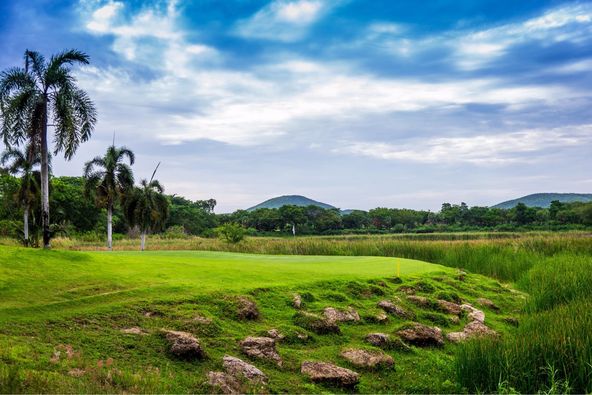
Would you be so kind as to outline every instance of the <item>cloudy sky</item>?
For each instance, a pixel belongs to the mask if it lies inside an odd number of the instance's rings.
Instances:
[[[413,0],[206,0],[102,1],[17,0],[0,2],[0,69],[22,64],[22,52],[27,48],[50,54],[66,48],[78,48],[91,55],[92,65],[77,70],[78,82],[96,102],[100,118],[95,133],[70,163],[58,160],[53,169],[59,175],[80,175],[84,161],[103,152],[116,132],[116,143],[128,146],[137,153],[136,178],[148,177],[157,162],[162,161],[158,176],[168,191],[195,199],[217,198],[219,213],[249,207],[271,197],[286,194],[300,194],[344,208],[368,209],[377,206],[438,209],[443,201],[488,205],[534,192],[592,192],[592,3],[583,1],[513,0],[427,0],[420,3]]]

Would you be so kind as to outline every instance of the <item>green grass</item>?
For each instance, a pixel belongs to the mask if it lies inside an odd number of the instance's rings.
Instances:
[[[272,256],[206,252],[146,252],[88,253],[30,250],[2,247],[0,254],[0,392],[117,393],[157,392],[164,393],[211,392],[205,383],[207,371],[221,369],[221,357],[226,354],[238,356],[255,364],[270,377],[269,392],[344,392],[342,388],[314,384],[299,373],[300,363],[309,359],[333,362],[361,373],[361,380],[355,391],[367,393],[392,392],[455,392],[459,390],[455,376],[454,361],[457,345],[449,344],[440,349],[387,350],[395,359],[395,368],[368,370],[355,368],[339,355],[347,347],[372,348],[363,339],[370,331],[393,334],[409,322],[392,316],[387,323],[376,323],[377,301],[400,298],[403,306],[417,316],[417,320],[429,325],[440,325],[445,332],[458,330],[467,322],[454,323],[430,307],[420,308],[407,301],[400,286],[416,287],[418,294],[430,298],[460,299],[474,303],[478,297],[488,297],[501,307],[500,312],[486,310],[488,325],[508,337],[516,330],[503,319],[517,314],[523,303],[522,297],[494,280],[471,274],[459,282],[456,270],[419,261],[401,260],[401,279],[395,279],[395,259],[375,257]],[[339,334],[317,334],[302,327],[291,301],[295,291],[303,295],[304,310],[319,314],[327,306],[339,308],[354,307],[362,317],[361,323],[341,324]],[[262,335],[273,327],[287,336],[277,347],[284,360],[283,367],[245,357],[239,350],[238,342],[250,335]],[[193,362],[179,360],[168,354],[165,341],[158,332],[162,328],[190,331],[200,338],[207,352],[206,360]],[[262,317],[254,321],[241,321],[236,313],[236,299],[243,295],[257,302]],[[124,335],[120,329],[138,325],[149,333],[145,336]],[[210,325],[192,320],[197,315],[213,319]],[[72,377],[67,373],[73,369],[84,371],[83,377]],[[61,349],[61,359],[52,363],[50,357]],[[75,351],[71,357],[65,356],[66,345]],[[309,335],[308,341],[298,340],[298,333]]]
[[[401,274],[418,273],[445,270],[440,266],[414,260],[376,257],[284,256],[188,251],[86,253],[36,250],[0,247],[0,321],[40,316],[40,311],[63,315],[71,310],[80,310],[90,306],[150,299],[185,296],[222,290],[237,291],[262,287],[299,285],[326,280],[341,280],[368,279],[395,275],[398,263]]]

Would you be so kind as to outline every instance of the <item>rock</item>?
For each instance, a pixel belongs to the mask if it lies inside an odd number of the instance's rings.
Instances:
[[[213,322],[212,319],[202,316],[198,315],[193,318],[193,321],[198,323],[201,324],[208,325],[212,323]]]
[[[382,333],[371,333],[366,336],[366,341],[371,344],[378,347],[383,348],[387,348],[388,345],[390,341],[390,339],[389,335]]]
[[[125,334],[140,335],[145,335],[148,333],[142,329],[138,327],[132,327],[130,328],[121,329],[121,332]]]
[[[300,295],[299,294],[295,294],[293,297],[293,307],[297,309],[300,309],[302,305],[302,299]]]
[[[328,322],[355,322],[360,321],[360,317],[356,310],[349,306],[347,311],[341,311],[331,307],[324,308],[324,315]]]
[[[275,339],[267,337],[248,337],[240,342],[241,349],[246,355],[257,358],[274,361],[278,366],[282,366],[282,360],[280,356],[277,352],[275,348]]]
[[[453,342],[459,342],[471,338],[477,337],[492,336],[496,336],[497,332],[488,327],[483,323],[479,321],[472,321],[466,325],[462,332],[453,332],[446,335],[447,339]]]
[[[384,323],[388,321],[388,317],[385,312],[379,312],[375,317],[375,318],[378,323]]]
[[[464,282],[467,275],[467,273],[466,272],[462,270],[458,270],[457,275],[456,277],[458,281],[462,281]]]
[[[442,346],[444,343],[442,332],[440,328],[436,327],[430,327],[416,322],[412,327],[400,330],[396,333],[405,341],[416,346]]]
[[[437,301],[439,309],[442,311],[446,313],[456,315],[460,315],[462,311],[461,306],[455,303],[444,300],[439,300]]]
[[[204,357],[205,353],[200,344],[197,338],[196,338],[191,334],[186,332],[178,331],[162,330],[165,336],[170,345],[170,352],[178,357],[190,359],[200,359]]]
[[[74,377],[80,377],[84,375],[86,373],[85,370],[77,368],[73,368],[68,371],[68,375]]]
[[[340,329],[336,322],[327,320],[326,318],[318,316],[318,315],[302,311],[297,313],[294,317],[294,322],[298,325],[304,328],[312,331],[318,334],[327,334],[334,333],[338,334],[341,333]]]
[[[480,310],[473,307],[472,305],[468,304],[463,304],[462,306],[461,304],[461,309],[467,312],[468,312],[468,317],[469,321],[478,321],[483,323],[485,320],[485,316],[484,312]]]
[[[156,311],[145,311],[143,315],[146,317],[150,318],[157,317],[162,317],[163,315],[163,313]]]
[[[416,305],[422,307],[430,307],[430,302],[428,298],[421,296],[410,295],[406,298]]]
[[[334,364],[322,362],[304,361],[301,366],[301,373],[309,377],[313,382],[323,382],[338,385],[345,387],[354,387],[359,381],[359,374],[351,370],[334,365]]]
[[[280,333],[277,329],[274,328],[267,331],[268,336],[276,340],[282,340],[286,337],[284,335]]]
[[[413,316],[402,308],[387,300],[382,300],[376,305],[380,308],[386,311],[387,312],[406,319],[411,318]]]
[[[254,366],[241,360],[241,359],[226,355],[223,358],[223,365],[226,372],[236,378],[240,376],[250,382],[255,383],[266,384],[268,380],[267,376],[260,370]]]
[[[254,320],[259,318],[259,312],[256,303],[249,299],[245,297],[240,297],[238,300],[238,307],[237,314],[240,319]]]
[[[354,365],[359,367],[372,368],[379,366],[385,366],[389,367],[393,365],[394,361],[392,357],[381,352],[375,351],[374,352],[360,349],[346,349],[340,355]]]
[[[226,373],[222,372],[218,372],[210,371],[208,374],[208,384],[213,387],[218,389],[224,394],[238,394],[242,393],[241,388],[240,382],[230,375]]]
[[[449,318],[451,324],[456,325],[460,323],[460,319],[459,316],[454,315]]]
[[[408,295],[412,295],[415,294],[416,290],[415,287],[411,286],[402,286],[398,288],[399,291],[404,293]]]
[[[476,303],[480,305],[491,309],[497,311],[499,311],[499,307],[492,301],[489,299],[484,298],[480,298],[476,300]]]

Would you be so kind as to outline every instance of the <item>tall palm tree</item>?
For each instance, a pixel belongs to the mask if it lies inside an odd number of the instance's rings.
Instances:
[[[47,61],[40,53],[26,50],[25,55],[25,68],[9,68],[0,74],[0,110],[2,117],[0,132],[6,146],[17,146],[27,140],[39,147],[41,155],[41,203],[43,238],[44,248],[50,248],[49,195],[49,169],[48,128],[50,119],[55,129],[55,154],[62,151],[66,160],[70,160],[81,143],[89,139],[96,123],[96,111],[93,103],[86,93],[76,85],[76,81],[71,71],[71,66],[75,64],[89,64],[89,57],[82,52],[75,50],[67,50],[53,56]]]
[[[156,231],[162,229],[168,217],[169,211],[169,204],[168,200],[163,193],[164,189],[158,181],[154,179],[156,168],[149,182],[143,178],[139,187],[135,188],[134,192],[130,196],[126,203],[126,214],[128,221],[131,226],[138,226],[141,234],[141,250],[144,251],[146,238],[147,233]]]
[[[99,206],[107,208],[107,243],[109,250],[112,250],[112,216],[115,203],[124,199],[126,194],[130,192],[134,185],[134,180],[132,170],[127,164],[123,163],[126,156],[129,161],[130,165],[134,164],[135,157],[133,152],[125,147],[117,147],[111,145],[103,157],[96,157],[90,161],[86,162],[84,169],[85,189],[88,195],[94,195],[96,201]]]
[[[23,151],[12,148],[7,149],[0,157],[0,162],[5,168],[7,172],[16,176],[20,174],[20,185],[16,195],[17,200],[23,209],[23,240],[25,245],[30,245],[29,234],[29,221],[31,209],[34,203],[38,201],[40,186],[40,172],[33,169],[40,164],[40,155],[36,152],[30,144]]]

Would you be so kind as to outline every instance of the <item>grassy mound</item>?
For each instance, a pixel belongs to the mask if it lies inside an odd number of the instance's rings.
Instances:
[[[422,348],[400,344],[396,332],[414,322],[439,327],[446,333],[462,330],[467,321],[465,314],[458,321],[438,308],[437,299],[469,302],[485,311],[487,325],[505,337],[511,337],[517,329],[507,321],[524,306],[522,296],[483,276],[468,274],[461,280],[455,270],[413,260],[400,260],[400,278],[394,277],[396,266],[392,258],[241,255],[224,253],[177,252],[157,253],[79,253],[1,248],[0,256],[0,392],[210,392],[214,389],[207,384],[207,372],[222,369],[222,356],[229,354],[254,364],[269,377],[268,392],[339,392],[352,390],[313,382],[300,373],[300,364],[306,360],[329,362],[360,372],[360,382],[354,390],[362,392],[455,392],[462,389],[456,382],[454,357],[459,345],[448,342],[442,347]],[[367,334],[376,332],[388,334],[394,342],[382,352],[394,357],[394,367],[382,365],[365,369],[354,366],[341,355],[345,349],[381,350],[365,341]],[[269,329],[276,329],[284,337],[276,344],[283,365],[245,356],[238,343],[248,336],[267,336]],[[195,361],[179,359],[170,353],[161,329],[186,331],[196,336],[205,350],[206,359]],[[358,312],[360,319],[337,323],[339,331],[316,331],[311,317],[322,318],[325,307]],[[410,313],[407,319],[390,313],[385,321],[376,303],[383,300],[392,301]],[[260,317],[248,319],[239,311],[244,298],[256,303]],[[493,301],[499,310],[479,306],[476,302],[482,296]],[[408,299],[411,292],[428,300],[421,306]],[[301,296],[302,305],[299,310],[292,307],[295,293]],[[121,331],[136,328],[131,334]]]

